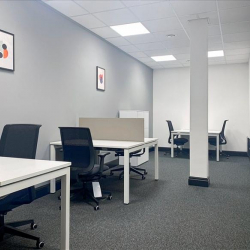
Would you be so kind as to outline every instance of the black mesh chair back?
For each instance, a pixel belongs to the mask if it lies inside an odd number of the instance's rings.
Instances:
[[[173,130],[174,132],[174,129],[171,121],[169,120],[165,120],[167,121],[169,130],[169,134],[168,143],[171,144],[171,134]]]
[[[227,141],[225,135],[225,127],[228,120],[224,120],[221,132],[220,133],[220,144],[227,144]]]
[[[39,132],[41,125],[21,124],[13,124],[11,125],[6,125],[3,130],[0,143],[0,156],[5,157],[24,158],[31,159],[35,159],[36,152]]]
[[[95,154],[91,135],[90,130],[89,128],[71,127],[59,127],[60,130],[63,150],[64,152],[64,160],[72,163],[71,167],[82,168],[84,172],[88,172],[92,170],[94,166],[94,164]]]
[[[31,159],[35,159],[39,132],[41,125],[21,124],[14,124],[10,125],[6,125],[3,130],[0,142],[0,156],[3,157],[24,158]],[[9,211],[18,205],[16,200],[20,200],[26,204],[32,202],[35,198],[35,187],[31,187],[16,192],[9,195],[5,199],[11,202],[6,202],[6,206],[0,206],[0,213],[4,211]]]

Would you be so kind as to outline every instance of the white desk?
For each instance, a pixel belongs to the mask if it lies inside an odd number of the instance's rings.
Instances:
[[[69,220],[70,212],[70,167],[71,163],[67,162],[35,160],[31,159],[10,158],[4,157],[0,157],[0,197],[4,196],[17,191],[24,189],[55,178],[61,177],[62,182],[61,205],[61,250],[69,250],[69,240],[70,218]]]
[[[112,149],[114,150],[119,149],[124,150],[124,202],[125,204],[129,204],[129,160],[130,162],[129,155],[130,153],[135,151],[140,150],[146,147],[154,146],[155,148],[155,180],[158,180],[159,176],[158,163],[158,139],[156,138],[145,138],[144,142],[121,141],[96,140],[93,140],[93,144],[94,148],[99,149],[110,151],[108,150]],[[61,146],[61,141],[56,141],[58,142],[51,142],[50,145],[50,158],[51,160],[55,160],[56,156],[56,152],[55,151],[56,147]],[[55,192],[55,180],[51,180],[51,184],[50,191],[51,193]]]
[[[190,135],[190,130],[175,130],[171,132],[171,157],[174,157],[174,142],[173,144],[174,140],[173,139],[174,135]],[[219,161],[220,149],[219,141],[219,137],[220,131],[208,131],[208,136],[212,137],[216,137],[216,160]]]

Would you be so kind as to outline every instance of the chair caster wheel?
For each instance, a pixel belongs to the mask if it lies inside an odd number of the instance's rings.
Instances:
[[[95,212],[96,211],[99,210],[99,206],[98,205],[94,207]]]
[[[119,176],[119,180],[122,180],[122,176]]]
[[[58,198],[58,200],[61,200],[61,195],[59,195]]]
[[[112,172],[110,172],[110,176],[113,176],[115,174]]]
[[[147,173],[147,171],[144,171],[144,175],[148,174]]]
[[[142,177],[142,180],[146,179],[145,178],[144,174]]]
[[[36,243],[36,247],[39,249],[43,248],[45,244],[43,243],[45,242],[39,241]]]
[[[108,200],[112,200],[112,195],[109,195],[108,198]]]
[[[32,223],[31,224],[31,228],[32,230],[37,229],[38,226],[36,225],[38,224]]]

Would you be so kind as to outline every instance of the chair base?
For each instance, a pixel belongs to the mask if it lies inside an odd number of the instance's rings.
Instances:
[[[70,190],[71,196],[70,194],[70,199],[74,199],[77,196],[81,194],[82,194],[84,201],[88,204],[92,206],[93,206],[94,210],[99,210],[99,200],[103,200],[107,199],[110,200],[112,199],[112,195],[111,192],[107,191],[102,191],[102,194],[106,196],[104,196],[99,198],[95,198],[93,194],[92,195],[93,191],[89,190],[86,186],[87,186],[87,183],[83,183],[83,187],[76,189],[72,189]],[[92,204],[87,201],[87,199],[88,199],[95,203],[95,205]],[[58,198],[60,201],[61,195]]]
[[[37,228],[37,226],[34,222],[34,220],[29,220],[14,222],[4,224],[4,216],[0,215],[1,216],[0,229],[0,242],[3,241],[4,236],[5,234],[9,234],[14,236],[18,236],[24,238],[34,240],[36,241],[36,247],[39,249],[43,247],[44,246],[44,242],[41,241],[40,238],[24,232],[16,228],[17,227],[18,227],[30,224],[31,229],[33,229],[33,230]]]
[[[147,173],[146,169],[139,168],[137,167],[132,167],[130,164],[130,172],[133,172],[141,176],[143,181],[145,178],[145,176]],[[122,168],[118,168],[110,171],[110,175],[113,175],[113,172],[119,171],[123,171],[119,174],[119,179],[122,179],[124,175],[124,167],[120,167]],[[139,172],[141,171],[145,172],[143,173]]]

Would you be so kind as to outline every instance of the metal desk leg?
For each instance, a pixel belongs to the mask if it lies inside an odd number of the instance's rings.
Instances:
[[[50,160],[55,161],[56,159],[56,150],[54,145],[50,145]],[[50,182],[50,193],[55,193],[56,191],[56,179],[51,179]]]
[[[70,225],[70,168],[67,169],[67,174],[63,176],[62,175],[61,182],[62,187],[61,192],[61,250],[70,250],[69,245]]]
[[[174,155],[174,138],[173,140],[174,137],[172,132],[171,134],[171,156],[173,159]]]
[[[129,152],[128,150],[124,150],[124,204],[129,204]]]
[[[158,144],[159,143],[155,144],[155,180],[158,180],[159,178],[159,168],[158,153]]]
[[[219,161],[220,150],[219,141],[219,135],[217,135],[216,138],[216,160]]]

